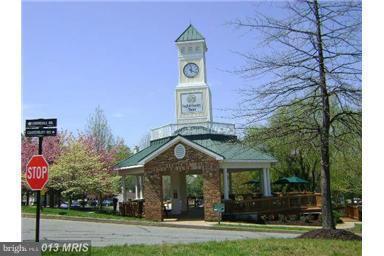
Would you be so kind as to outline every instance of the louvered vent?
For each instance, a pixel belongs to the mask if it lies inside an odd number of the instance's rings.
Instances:
[[[174,149],[174,154],[177,159],[183,159],[185,156],[186,151],[185,147],[181,144],[178,144]]]

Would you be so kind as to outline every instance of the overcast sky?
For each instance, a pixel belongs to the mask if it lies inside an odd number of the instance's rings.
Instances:
[[[114,135],[123,138],[128,146],[136,145],[149,130],[175,121],[175,89],[178,79],[177,51],[174,41],[191,22],[206,39],[208,48],[207,57],[207,76],[212,95],[214,121],[223,122],[234,122],[230,117],[232,112],[222,110],[234,108],[240,101],[239,88],[257,82],[245,80],[229,72],[244,63],[242,58],[232,51],[246,52],[253,49],[256,43],[255,36],[225,24],[237,18],[251,16],[255,8],[264,13],[277,13],[273,7],[276,3],[256,4],[247,2],[237,3],[144,3],[121,2],[109,3],[72,2],[68,3],[40,2],[24,2],[22,13],[22,60],[23,120],[27,118],[54,117],[58,118],[59,129],[66,129],[75,133],[85,128],[88,117],[98,105],[104,110]]]

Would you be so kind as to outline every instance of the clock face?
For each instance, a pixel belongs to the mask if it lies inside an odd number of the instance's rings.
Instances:
[[[183,72],[186,77],[191,78],[195,77],[199,72],[199,67],[194,63],[189,63],[185,65],[183,69]]]

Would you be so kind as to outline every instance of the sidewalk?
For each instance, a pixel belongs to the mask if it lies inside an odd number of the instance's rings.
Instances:
[[[176,219],[166,219],[162,222],[139,221],[125,220],[106,219],[98,218],[92,218],[67,216],[49,215],[41,215],[41,219],[56,219],[76,221],[83,221],[105,223],[110,223],[130,225],[154,226],[165,227],[178,227],[183,228],[206,229],[223,229],[228,230],[228,226],[233,226],[233,230],[239,229],[240,230],[242,226],[247,228],[252,227],[262,229],[266,229],[271,228],[270,232],[287,232],[285,233],[299,232],[292,230],[275,230],[279,228],[304,229],[309,229],[307,230],[322,228],[318,226],[308,226],[286,225],[275,225],[255,224],[249,223],[227,222],[220,222],[227,227],[220,227],[217,222],[206,222],[203,220],[191,220],[179,221]],[[338,224],[337,227],[339,229],[349,229],[354,227],[355,223],[362,223],[357,221],[352,221],[350,222],[346,222],[342,224]],[[34,214],[23,213],[22,216],[28,218],[35,218]],[[250,231],[258,232],[258,230],[246,229]]]
[[[237,226],[256,227],[262,228],[275,227],[294,228],[298,228],[317,229],[322,227],[320,226],[312,226],[290,225],[277,225],[257,224],[247,223],[229,222],[223,221],[225,222],[221,222],[221,224]],[[186,225],[204,227],[212,227],[217,225],[217,222],[206,222],[202,220],[176,221],[178,220],[165,220],[164,223],[168,223],[174,225]],[[357,223],[362,223],[358,221],[349,221],[341,224],[337,224],[336,228],[339,229],[350,229],[354,227],[356,222]]]

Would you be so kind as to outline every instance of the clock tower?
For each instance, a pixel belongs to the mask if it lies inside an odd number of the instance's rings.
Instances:
[[[175,40],[178,51],[179,77],[177,88],[176,86],[176,118],[178,124],[208,122],[212,121],[211,95],[210,90],[207,84],[206,71],[206,62],[205,55],[207,48],[204,37],[190,24],[185,31]]]

